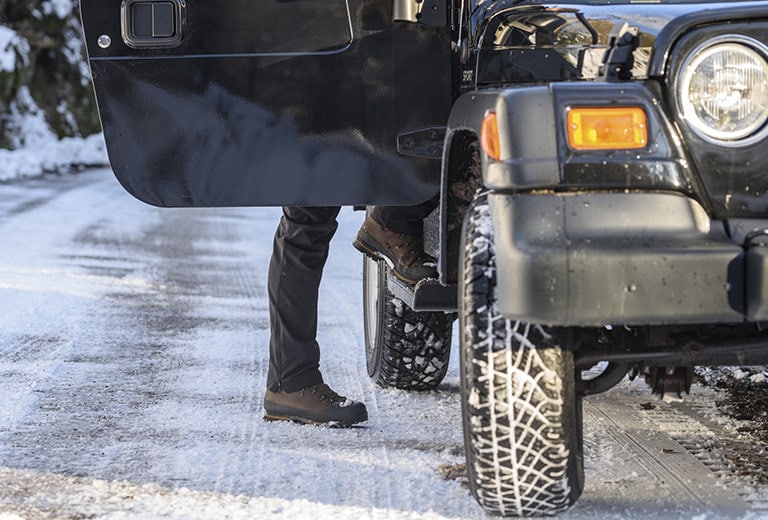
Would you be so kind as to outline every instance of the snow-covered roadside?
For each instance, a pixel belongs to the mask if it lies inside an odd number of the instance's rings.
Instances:
[[[109,164],[103,134],[99,133],[84,138],[74,137],[58,139],[49,126],[42,111],[36,104],[26,88],[20,89],[16,102],[12,104],[9,124],[14,130],[13,149],[0,149],[0,182],[23,178],[37,177],[47,173],[67,173],[93,167],[101,167]]]
[[[46,173],[66,173],[92,167],[104,166],[108,164],[105,144],[102,134],[95,134],[85,138],[66,138],[59,140],[51,135],[41,135],[39,139],[35,139],[29,144],[19,149],[13,150],[0,149],[0,181],[8,181],[21,178],[36,177]]]
[[[262,518],[291,520],[307,518],[310,513],[316,519],[351,520],[370,519],[446,520],[445,516],[432,511],[422,512],[400,512],[382,508],[373,508],[342,504],[331,504],[300,498],[293,499],[229,494],[182,488],[171,488],[150,484],[139,484],[123,481],[112,481],[62,476],[48,473],[0,468],[0,478],[25,495],[27,504],[34,504],[25,515],[0,512],[0,520],[28,520],[36,518],[83,518],[83,511],[88,511],[88,517],[103,520],[156,520],[161,518],[167,520],[227,519],[232,520],[250,520]]]

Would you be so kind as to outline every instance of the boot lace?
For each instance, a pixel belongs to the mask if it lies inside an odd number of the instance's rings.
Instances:
[[[325,383],[321,383],[305,389],[306,392],[313,396],[318,398],[322,402],[327,401],[331,403],[343,403],[347,398],[339,395],[335,392]]]

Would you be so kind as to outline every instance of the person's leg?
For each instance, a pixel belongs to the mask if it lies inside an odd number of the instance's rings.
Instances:
[[[286,207],[275,235],[272,258],[269,265],[268,286],[271,334],[270,341],[270,357],[266,391],[264,399],[265,418],[269,420],[287,420],[318,424],[333,424],[347,426],[367,420],[367,411],[364,405],[337,394],[326,385],[319,370],[320,351],[316,338],[318,314],[318,294],[323,268],[327,259],[330,241],[337,227],[336,220],[340,207]]]
[[[274,240],[273,252],[269,267],[268,286],[271,334],[270,343],[270,360],[267,385],[270,390],[291,392],[323,382],[319,367],[320,350],[316,340],[318,292],[323,269],[328,255],[330,241],[336,230],[339,207],[285,207]]]
[[[400,234],[414,236],[423,234],[423,221],[436,207],[439,202],[438,198],[436,197],[420,204],[409,206],[376,206],[372,208],[370,215],[377,223],[394,232]]]
[[[375,258],[382,258],[387,261],[395,275],[407,282],[414,283],[426,278],[436,278],[438,275],[433,258],[424,252],[423,233],[423,221],[437,205],[439,201],[437,196],[427,202],[411,206],[377,206],[372,209],[362,226],[353,244],[360,251]]]

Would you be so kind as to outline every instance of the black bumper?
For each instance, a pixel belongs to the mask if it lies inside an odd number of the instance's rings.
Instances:
[[[489,197],[493,218],[497,263],[499,311],[507,317],[531,322],[575,326],[723,323],[764,320],[768,318],[768,248],[756,247],[746,251],[726,235],[722,222],[712,221],[697,202],[680,194],[631,192],[626,193],[558,194],[494,194]]]

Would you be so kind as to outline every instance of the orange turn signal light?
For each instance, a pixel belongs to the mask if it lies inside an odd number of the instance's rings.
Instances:
[[[500,160],[501,150],[497,116],[495,112],[488,112],[484,117],[482,121],[480,138],[481,142],[481,146],[483,150],[491,159],[496,161]]]
[[[646,147],[648,142],[647,119],[645,112],[641,107],[574,107],[567,112],[567,134],[570,147],[576,150],[597,150],[634,149]]]

